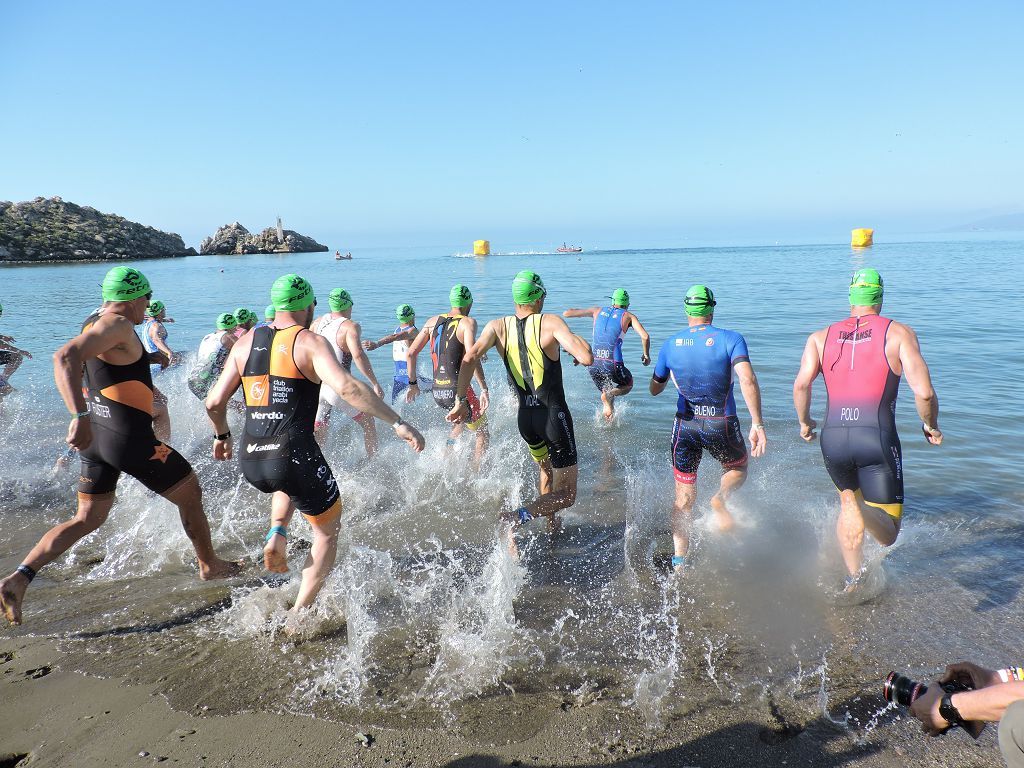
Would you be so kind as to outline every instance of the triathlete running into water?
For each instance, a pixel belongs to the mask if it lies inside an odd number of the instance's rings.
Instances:
[[[895,409],[901,375],[905,374],[912,391],[925,438],[932,445],[940,445],[944,436],[938,427],[938,401],[915,332],[908,326],[881,316],[884,288],[878,271],[868,268],[856,271],[849,287],[850,317],[814,333],[808,338],[792,393],[803,440],[814,441],[816,423],[810,416],[812,383],[821,372],[827,389],[827,411],[820,442],[826,468],[840,494],[841,507],[836,530],[848,574],[846,590],[855,590],[862,572],[862,551],[865,528],[883,547],[894,543],[900,530],[904,500],[904,486],[901,447],[895,424]]]
[[[166,343],[168,333],[163,323],[174,321],[166,316],[166,309],[163,301],[151,301],[146,311],[147,319],[143,326],[142,342],[151,359],[159,359],[159,363],[150,364],[150,370],[153,381],[166,368],[177,361],[177,357]],[[154,385],[153,389],[154,403],[154,432],[160,441],[167,442],[171,436],[171,427],[167,396]]]
[[[307,330],[314,317],[315,298],[311,284],[301,277],[292,273],[276,280],[270,292],[277,310],[273,325],[260,328],[242,338],[233,349],[223,373],[205,403],[214,429],[214,458],[229,461],[234,453],[225,409],[233,393],[242,385],[246,404],[246,421],[238,452],[242,471],[247,481],[263,493],[273,493],[271,523],[264,550],[265,565],[270,571],[287,572],[286,530],[296,508],[312,525],[314,541],[302,572],[302,580],[292,615],[311,605],[334,564],[341,521],[341,503],[336,481],[314,438],[313,425],[322,387],[331,387],[368,417],[380,418],[395,427],[396,434],[418,452],[422,450],[424,438],[338,363],[333,349],[324,338]]]
[[[650,337],[636,316],[628,310],[630,299],[627,291],[621,288],[614,291],[611,306],[602,307],[596,306],[585,309],[570,308],[563,312],[563,316],[569,318],[590,317],[593,321],[593,339],[592,346],[594,363],[588,370],[601,395],[604,419],[609,420],[613,419],[615,398],[629,393],[633,387],[633,376],[624,363],[622,352],[623,338],[630,327],[635,328],[642,344],[641,361],[644,366],[650,365]]]
[[[86,320],[81,333],[54,354],[54,375],[58,390],[72,416],[66,442],[81,453],[77,516],[48,530],[11,576],[0,582],[0,605],[8,622],[20,625],[24,592],[38,571],[103,524],[114,502],[116,484],[123,471],[178,507],[183,527],[195,547],[202,579],[226,578],[238,573],[239,565],[219,558],[213,549],[208,521],[203,511],[201,489],[190,465],[179,453],[156,438],[153,431],[153,395],[149,359],[134,327],[142,322],[151,294],[149,283],[140,271],[120,265],[107,272],[102,284],[103,307]]]
[[[468,348],[458,377],[456,402],[447,419],[457,423],[472,417],[468,391],[470,382],[482,356],[492,347],[497,346],[519,401],[518,420],[519,431],[538,467],[539,477],[539,497],[515,511],[512,522],[515,526],[538,516],[549,517],[553,528],[557,528],[556,513],[575,504],[578,477],[576,445],[572,420],[563,390],[560,352],[563,347],[579,365],[592,365],[593,358],[589,343],[571,332],[561,316],[542,313],[546,290],[540,276],[530,270],[516,274],[512,287],[516,314],[489,321],[473,346]]]
[[[190,391],[200,400],[205,400],[209,391],[223,370],[230,351],[237,339],[233,332],[237,326],[237,321],[231,313],[222,313],[216,319],[216,330],[204,336],[200,343],[195,362],[187,380]]]
[[[243,307],[235,308],[234,315],[238,324],[235,330],[236,339],[242,336],[255,326],[258,320],[257,314],[248,309]]]
[[[687,290],[683,306],[688,317],[688,327],[666,340],[662,345],[650,385],[650,393],[655,396],[663,392],[671,378],[678,392],[671,447],[671,455],[676,483],[671,525],[674,543],[673,567],[678,573],[684,569],[689,546],[689,532],[696,495],[695,483],[699,464],[705,450],[721,464],[723,470],[718,492],[710,499],[720,529],[729,531],[735,524],[726,504],[730,494],[742,486],[747,476],[748,455],[736,409],[733,391],[735,375],[739,379],[742,393],[753,422],[749,435],[751,457],[764,456],[767,441],[762,420],[760,391],[743,335],[712,325],[716,301],[711,290],[700,284]]]
[[[32,355],[27,351],[14,346],[15,338],[0,334],[0,366],[3,366],[3,371],[0,375],[0,401],[6,395],[13,391],[13,387],[9,384],[9,379],[22,363],[24,358],[32,359]],[[0,304],[0,317],[3,312],[3,308]]]
[[[353,363],[369,382],[378,397],[383,398],[383,393],[360,339],[361,328],[359,323],[351,320],[353,301],[347,290],[336,288],[329,293],[330,312],[315,321],[312,331],[326,338],[342,367],[350,373]],[[323,445],[326,438],[333,408],[338,408],[362,427],[367,458],[372,458],[378,447],[378,442],[375,422],[348,403],[331,386],[323,386],[315,421],[318,442]]]
[[[416,336],[418,332],[415,322],[415,312],[409,304],[402,304],[396,308],[396,318],[399,324],[392,333],[375,341],[367,340],[362,342],[364,349],[371,351],[390,343],[392,347],[392,354],[395,369],[390,403],[394,404],[398,395],[407,389],[411,378],[416,380],[420,388],[430,388],[429,381],[419,379],[417,370],[413,377],[409,377],[409,370],[407,362],[409,344]]]
[[[467,286],[457,284],[450,291],[449,298],[450,312],[430,317],[409,348],[407,360],[409,369],[415,369],[418,354],[429,342],[433,364],[433,397],[438,405],[450,412],[456,401],[456,388],[467,351],[475,344],[477,326],[476,319],[469,317],[473,301],[472,293]],[[475,374],[482,390],[479,400],[470,385],[466,391],[469,414],[465,427],[476,434],[473,468],[478,471],[489,442],[489,435],[485,414],[489,401],[488,389],[482,365],[476,365]],[[455,423],[447,441],[452,445],[462,432],[464,423]],[[419,387],[415,384],[409,387],[408,401],[412,402],[419,393]]]

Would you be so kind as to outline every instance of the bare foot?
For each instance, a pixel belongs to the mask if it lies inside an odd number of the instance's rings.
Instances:
[[[601,393],[601,399],[603,406],[603,415],[606,421],[611,421],[614,415],[614,398],[606,393]]]
[[[24,595],[28,585],[27,579],[21,574],[17,572],[0,582],[0,609],[9,623],[13,625],[20,625],[22,621],[22,613],[21,609]]]
[[[735,521],[722,499],[717,494],[711,498],[711,505],[716,517],[720,530],[727,532],[732,531],[735,527]]]
[[[224,560],[218,557],[214,557],[212,561],[208,563],[200,562],[200,577],[203,581],[230,578],[239,574],[243,567],[243,563],[239,562]]]
[[[282,536],[275,534],[266,544],[263,551],[265,569],[271,572],[278,573],[284,573],[288,572],[287,551],[287,540]]]

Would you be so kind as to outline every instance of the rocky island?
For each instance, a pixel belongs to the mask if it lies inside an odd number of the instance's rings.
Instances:
[[[258,233],[251,233],[237,221],[219,228],[213,236],[203,239],[199,253],[219,255],[325,252],[329,249],[311,238],[290,230],[284,230],[279,219],[276,227],[269,227]]]
[[[38,197],[31,201],[15,203],[0,200],[0,263],[63,261],[84,261],[151,258],[196,255],[195,249],[186,247],[180,236],[127,220],[121,216],[103,213],[89,206],[80,206],[57,197],[48,198]]]

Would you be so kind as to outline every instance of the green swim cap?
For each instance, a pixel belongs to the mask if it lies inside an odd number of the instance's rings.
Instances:
[[[234,312],[235,318],[240,325],[257,319],[254,313],[248,309],[243,307],[238,307]]]
[[[396,309],[396,318],[401,321],[407,321],[412,319],[415,315],[414,309],[409,304],[401,304]]]
[[[332,312],[341,312],[353,306],[354,303],[348,291],[341,288],[334,288],[329,295],[329,304]]]
[[[703,285],[698,284],[691,287],[687,292],[684,299],[684,307],[687,315],[693,317],[703,317],[712,315],[714,307],[717,303],[714,298],[714,294],[710,289]]]
[[[849,286],[849,300],[851,306],[874,306],[879,305],[883,302],[884,286],[882,278],[874,268],[863,268],[854,273]]]
[[[217,317],[216,326],[218,330],[232,330],[238,326],[235,316],[230,313],[222,313]]]
[[[1,303],[0,305],[0,316],[2,316],[3,312],[3,307]]]
[[[614,305],[622,307],[628,307],[630,303],[630,298],[628,292],[624,289],[619,288],[615,290],[610,298],[612,299]]]
[[[546,289],[540,276],[534,272],[527,270],[519,272],[514,279],[512,286],[513,297],[516,304],[520,305],[531,304],[546,296]]]
[[[265,320],[273,320],[276,315],[276,311],[273,303],[265,308],[264,316]]]
[[[151,317],[157,317],[160,313],[165,311],[165,304],[161,301],[151,301],[146,311],[146,314]]]
[[[471,305],[473,301],[473,297],[469,288],[462,284],[457,284],[451,288],[449,296],[450,306],[458,308],[465,308]]]
[[[292,273],[278,278],[274,283],[271,290],[271,301],[276,311],[300,311],[305,309],[315,302],[315,296],[311,284],[299,275]]]
[[[102,297],[104,301],[125,302],[137,299],[151,292],[150,283],[144,275],[134,268],[123,266],[118,266],[109,270],[102,281]]]

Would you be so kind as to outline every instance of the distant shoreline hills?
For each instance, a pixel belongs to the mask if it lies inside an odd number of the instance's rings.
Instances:
[[[38,197],[25,202],[0,201],[0,264],[22,264],[64,262],[88,262],[194,256],[197,249],[186,246],[181,236],[128,220],[115,214],[103,213],[89,206],[81,206],[56,197],[48,198]],[[293,231],[272,227],[251,235],[238,221],[218,229],[214,236],[202,240],[202,254],[242,254],[328,251],[328,247]]]

